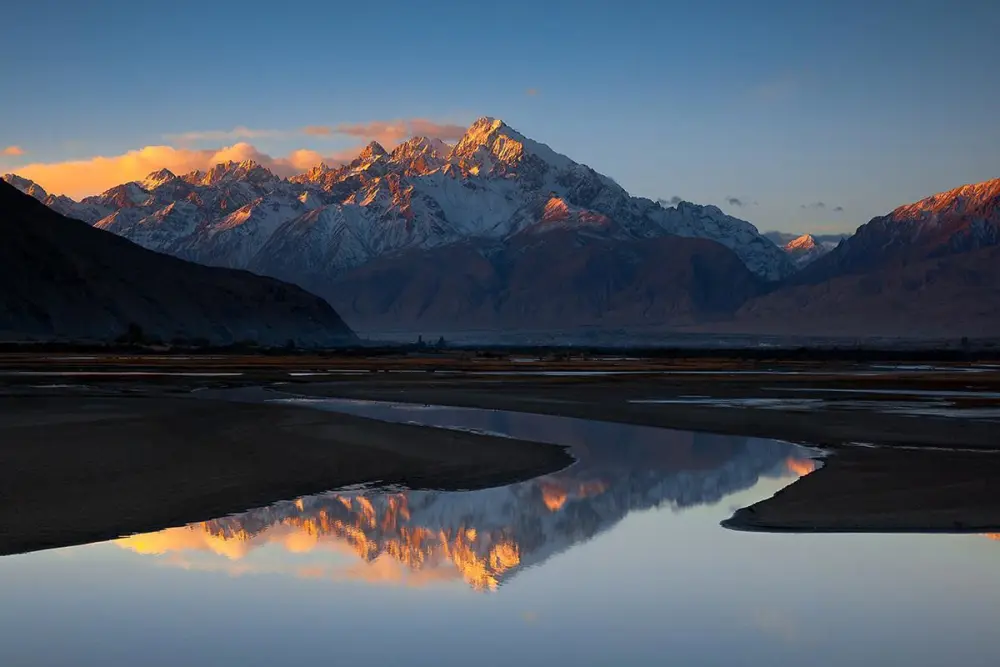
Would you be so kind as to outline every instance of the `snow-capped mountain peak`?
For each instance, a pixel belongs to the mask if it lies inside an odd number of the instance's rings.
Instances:
[[[450,147],[442,141],[425,137],[414,137],[394,148],[389,157],[390,164],[398,165],[405,175],[424,175],[440,168],[446,164],[446,156],[450,151]]]
[[[324,162],[319,165],[311,168],[304,173],[293,176],[288,180],[292,183],[303,184],[312,184],[321,185],[329,177],[336,173],[338,170],[331,167]]]
[[[439,139],[418,136],[413,137],[397,146],[390,154],[390,159],[395,161],[405,157],[412,157],[422,155],[427,155],[436,157],[442,160],[446,158],[451,149],[448,145]]]
[[[513,129],[501,120],[483,116],[475,122],[452,150],[448,157],[448,161],[459,166],[464,173],[479,176],[491,175],[506,176],[514,171],[531,156],[548,167],[558,169],[567,169],[576,165],[571,159],[558,153],[546,145],[527,138]]]
[[[801,234],[781,232],[768,232],[764,236],[779,246],[797,267],[802,268],[814,262],[834,249],[847,236],[843,234]]]
[[[379,159],[388,157],[388,153],[382,145],[378,142],[373,140],[363,149],[356,160],[365,163],[369,163]]]
[[[451,157],[470,155],[480,148],[489,146],[496,135],[500,133],[502,129],[510,129],[503,121],[488,117],[481,117],[472,124],[453,149]]]
[[[152,172],[144,179],[140,183],[145,190],[152,191],[168,182],[175,180],[178,177],[168,169],[164,168],[157,171]]]
[[[193,185],[212,186],[225,182],[244,181],[256,184],[272,183],[280,180],[276,175],[252,159],[248,159],[241,162],[229,161],[217,164],[207,172],[195,171],[183,176],[184,180]]]
[[[814,249],[817,245],[815,238],[809,234],[804,234],[788,242],[783,248],[788,252],[805,252]]]
[[[138,182],[133,181],[116,186],[107,190],[97,197],[91,197],[83,199],[83,203],[91,203],[96,201],[100,201],[114,208],[118,209],[136,207],[145,205],[149,200],[149,192]]]
[[[38,200],[44,202],[48,196],[47,192],[37,184],[30,180],[13,173],[9,173],[2,176],[2,180],[15,187],[23,193],[33,197]]]

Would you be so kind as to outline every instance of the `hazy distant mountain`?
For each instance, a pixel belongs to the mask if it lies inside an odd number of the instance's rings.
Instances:
[[[801,268],[813,262],[837,247],[840,242],[851,235],[847,234],[834,234],[822,235],[806,234],[800,235],[773,231],[767,232],[763,235],[783,249],[789,256],[797,267]]]
[[[6,183],[0,183],[0,278],[0,340],[112,340],[135,324],[147,335],[166,340],[179,338],[221,343],[249,340],[277,346],[291,340],[304,345],[328,345],[353,341],[353,335],[329,304],[297,287],[246,272],[206,267],[149,251],[126,240],[62,216]],[[44,200],[49,196],[36,190],[33,196]]]
[[[787,285],[767,295],[750,300],[737,315],[737,328],[746,331],[772,331],[826,335],[963,336],[1000,336],[1000,178],[983,183],[963,186],[896,209],[888,215],[874,218],[836,248],[788,279]]]
[[[795,271],[786,255],[752,226],[713,207],[682,202],[671,207],[630,195],[612,180],[516,132],[500,120],[478,119],[455,146],[417,136],[389,152],[373,141],[353,162],[337,168],[322,166],[285,181],[252,162],[220,164],[209,171],[178,176],[163,170],[78,203],[39,197],[52,206],[153,249],[206,264],[247,269],[303,285],[348,308],[348,320],[365,325],[394,318],[396,328],[426,324],[430,313],[445,313],[455,327],[487,320],[509,326],[538,326],[558,309],[567,324],[600,321],[633,324],[667,324],[717,312],[719,285],[740,281],[736,296],[751,294],[759,282],[779,280]],[[576,290],[559,285],[561,293],[582,306],[578,312],[552,301],[536,302],[557,285],[528,286],[507,280],[543,259],[551,275],[569,280]],[[455,269],[456,276],[474,275],[486,282],[450,280],[435,263],[459,255],[465,259]],[[379,288],[377,274],[386,271],[386,284],[416,281],[419,287]],[[440,293],[434,291],[425,267],[440,278]],[[615,267],[605,282],[598,271],[604,265]],[[676,285],[662,279],[667,274],[686,277]],[[733,252],[745,269],[737,271],[729,257]],[[454,303],[466,291],[473,303]],[[721,248],[709,250],[702,240],[714,241]],[[412,290],[418,290],[420,301],[407,301]],[[530,309],[517,305],[530,296]],[[603,296],[582,290],[603,289]]]
[[[852,235],[848,233],[824,234],[805,234],[775,231],[763,232],[763,236],[774,242],[778,246],[783,248],[793,241],[807,236],[812,238],[815,243],[831,247],[835,247],[842,240]]]

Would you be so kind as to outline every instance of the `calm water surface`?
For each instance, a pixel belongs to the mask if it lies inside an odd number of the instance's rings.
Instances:
[[[308,665],[358,663],[372,665],[997,665],[993,634],[1000,620],[1000,542],[976,535],[779,535],[733,532],[719,526],[735,509],[763,499],[816,467],[813,451],[773,440],[708,435],[511,413],[313,401],[308,407],[347,410],[381,418],[479,430],[572,445],[579,462],[564,471],[511,486],[472,492],[364,490],[321,494],[203,523],[92,545],[0,558],[0,665]]]

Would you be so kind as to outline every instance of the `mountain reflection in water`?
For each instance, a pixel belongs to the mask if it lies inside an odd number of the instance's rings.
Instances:
[[[265,573],[421,585],[461,579],[476,591],[492,591],[527,567],[534,566],[609,529],[633,511],[665,506],[678,510],[718,502],[727,495],[752,487],[760,477],[795,478],[816,469],[808,449],[772,440],[673,431],[625,425],[546,418],[547,430],[532,438],[571,444],[579,462],[560,472],[504,487],[465,492],[423,491],[367,491],[331,492],[284,502],[219,519],[116,540],[118,546],[143,554],[160,555],[167,564],[196,569],[221,569],[234,574]],[[497,413],[491,423],[475,427],[525,437],[510,420],[536,421],[540,416]],[[280,550],[279,565],[258,565],[248,556],[266,546]],[[560,426],[569,431],[559,434],[550,431]]]

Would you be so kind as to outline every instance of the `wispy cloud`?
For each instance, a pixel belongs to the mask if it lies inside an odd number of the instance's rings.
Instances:
[[[659,198],[655,201],[662,206],[675,206],[684,200],[679,196],[675,195],[668,199],[664,198]]]
[[[11,145],[4,148],[0,153],[5,156],[19,156],[24,155],[25,152],[24,149],[19,146],[15,145]]]
[[[290,135],[287,131],[263,129],[255,129],[241,126],[228,130],[193,131],[177,134],[164,135],[166,139],[183,144],[187,144],[202,141],[233,141],[246,139],[279,138]]]
[[[193,131],[163,136],[167,141],[185,146],[199,142],[232,142],[259,139],[288,139],[298,137],[332,138],[338,135],[378,141],[387,146],[393,146],[413,136],[426,136],[447,141],[460,139],[466,131],[465,126],[448,123],[443,123],[423,118],[412,118],[387,121],[372,121],[360,123],[344,123],[337,125],[310,125],[299,128],[285,130],[252,128],[241,126],[226,130]]]
[[[331,129],[336,133],[371,140],[375,140],[388,147],[399,143],[413,136],[425,136],[446,141],[454,141],[460,139],[465,134],[467,127],[449,123],[441,123],[427,119],[416,118],[387,121],[372,121],[364,123],[348,124],[340,124]]]
[[[395,144],[409,137],[409,126],[403,121],[372,121],[367,123],[345,124],[338,125],[333,129],[337,133],[367,139],[373,139],[383,144]]]
[[[324,126],[314,125],[302,128],[302,133],[308,136],[331,136],[334,132],[333,128],[329,126]]]
[[[462,138],[465,134],[468,128],[465,126],[449,123],[440,123],[425,119],[413,119],[409,122],[413,136],[424,136],[439,139],[443,141],[456,141]]]
[[[844,212],[844,207],[839,205],[831,206],[825,202],[821,201],[812,202],[812,203],[802,204],[801,203],[800,208],[806,210],[822,211],[829,210],[835,213],[840,213]]]
[[[726,198],[726,203],[732,206],[743,207],[747,204],[741,199],[736,197],[730,196]]]

